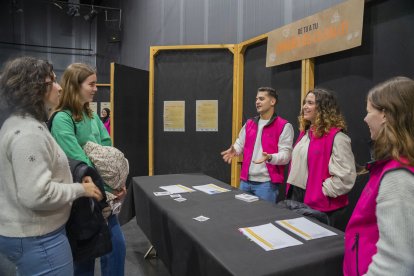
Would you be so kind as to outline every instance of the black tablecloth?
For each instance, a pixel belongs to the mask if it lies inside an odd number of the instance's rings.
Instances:
[[[335,236],[306,241],[279,227],[285,232],[303,242],[302,245],[270,251],[265,251],[255,243],[250,241],[238,231],[238,228],[249,227],[265,224],[270,222],[274,224],[275,220],[295,218],[300,216],[292,212],[265,201],[258,201],[250,203],[235,199],[234,195],[242,192],[224,183],[205,175],[187,174],[136,177],[133,178],[119,218],[121,223],[130,220],[135,214],[137,223],[157,250],[157,254],[163,261],[173,275],[297,275],[342,275],[342,265],[344,237],[342,231],[322,225],[339,234]],[[211,195],[199,191],[180,194],[188,200],[179,203],[169,196],[155,196],[153,192],[162,190],[158,186],[181,184],[188,187],[211,183],[233,190],[229,192]],[[193,219],[201,215],[211,218],[204,222],[199,222]]]

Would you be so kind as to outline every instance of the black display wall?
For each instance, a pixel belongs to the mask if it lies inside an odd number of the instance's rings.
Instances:
[[[278,115],[288,120],[292,125],[295,131],[295,138],[298,134],[298,124],[297,117],[300,111],[301,91],[301,62],[299,61],[279,66],[266,68],[266,53],[267,41],[262,41],[248,47],[245,52],[244,74],[243,111],[243,124],[250,118],[257,115],[255,104],[255,100],[258,88],[265,86],[273,87],[277,92],[279,96],[278,104],[276,106],[276,111]],[[285,185],[281,185],[278,200],[284,199],[285,191]],[[287,175],[287,168],[284,174]]]
[[[244,61],[243,104],[243,124],[250,118],[257,115],[255,104],[256,93],[259,87],[269,86],[275,88],[279,96],[278,104],[276,106],[276,111],[278,115],[286,119],[297,129],[297,117],[300,111],[301,83],[301,62],[299,61],[279,66],[266,68],[266,54],[267,40],[248,46],[244,56]]]
[[[368,144],[370,137],[368,128],[363,120],[366,114],[366,93],[376,84],[394,76],[402,75],[414,78],[414,38],[413,34],[414,18],[414,0],[397,0],[395,1],[371,1],[365,4],[362,46],[350,50],[315,58],[315,86],[327,87],[336,91],[340,104],[348,125],[348,133],[352,140],[352,146],[356,162],[363,165],[370,160]],[[350,207],[347,214],[348,219],[367,180],[367,175],[358,177],[356,184],[350,195]],[[347,218],[342,226],[344,229]]]
[[[130,171],[127,183],[128,184],[131,177],[138,176],[148,175],[148,93],[149,75],[148,71],[138,69],[118,64],[115,64],[114,69],[114,146],[121,150],[125,155],[129,162]]]
[[[162,50],[154,57],[154,174],[191,173],[203,173],[230,184],[231,167],[224,163],[219,152],[231,146],[232,116],[233,74],[233,55],[228,49],[217,49],[203,50]],[[218,100],[218,132],[196,132],[196,100]],[[164,101],[185,101],[185,132],[164,132],[163,121],[163,111]]]

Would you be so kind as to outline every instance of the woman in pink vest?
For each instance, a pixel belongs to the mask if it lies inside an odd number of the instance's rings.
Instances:
[[[103,123],[109,134],[110,134],[110,109],[108,108],[103,108],[101,111],[101,119]]]
[[[300,133],[293,150],[290,170],[287,182],[287,195],[289,199],[295,200],[306,204],[313,209],[326,213],[330,220],[330,225],[335,225],[335,219],[344,212],[348,202],[347,194],[353,187],[356,177],[354,156],[351,147],[351,140],[344,132],[346,128],[346,123],[339,109],[336,98],[331,91],[321,88],[316,88],[308,92],[304,100],[302,109],[299,117]]]
[[[370,173],[370,178],[361,195],[347,226],[345,234],[345,254],[343,271],[345,276],[352,275],[414,275],[414,137],[414,81],[404,77],[396,77],[378,85],[371,89],[367,98],[367,114],[364,120],[369,127],[373,144],[373,156],[375,161],[369,163],[367,167]]]

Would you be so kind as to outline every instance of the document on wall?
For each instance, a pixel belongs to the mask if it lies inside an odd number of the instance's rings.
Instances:
[[[225,192],[229,192],[231,190],[223,188],[214,184],[206,184],[204,185],[193,186],[194,189],[201,191],[208,194],[216,194]]]
[[[97,102],[89,102],[89,108],[95,113],[97,113]],[[97,115],[100,116],[100,114]]]
[[[268,223],[263,225],[243,228],[239,228],[239,231],[244,235],[267,251],[289,247],[299,245],[303,243],[282,231],[272,224]]]
[[[185,132],[185,101],[164,101],[163,119],[164,125],[164,132]]]
[[[175,184],[177,185],[161,186],[160,187],[160,188],[166,191],[170,192],[170,194],[177,194],[190,192],[194,192],[195,190],[180,184]]]
[[[300,218],[284,220],[280,220],[276,221],[277,224],[283,227],[306,240],[310,240],[325,237],[337,235],[337,234],[311,221],[303,217]]]
[[[214,132],[218,131],[218,100],[196,100],[196,131],[199,132],[205,131]]]

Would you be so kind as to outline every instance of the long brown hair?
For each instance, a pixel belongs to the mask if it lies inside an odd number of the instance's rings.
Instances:
[[[341,112],[336,98],[333,92],[329,90],[322,88],[316,88],[309,91],[306,95],[313,93],[315,96],[316,114],[316,118],[313,127],[314,127],[313,132],[315,136],[320,137],[329,132],[331,128],[335,127],[346,131],[346,125],[345,120]],[[307,131],[312,123],[304,118],[304,114],[303,107],[306,101],[306,96],[305,98],[302,104],[302,108],[298,119],[301,131]]]
[[[0,97],[2,109],[2,113],[4,112],[8,115],[3,114],[4,118],[11,114],[16,114],[24,116],[29,114],[39,121],[46,121],[48,116],[44,101],[45,94],[51,89],[55,78],[53,71],[53,66],[47,61],[31,57],[20,57],[9,61],[5,64],[1,73],[0,82]],[[46,82],[46,77],[50,77],[51,82]]]
[[[67,67],[62,76],[61,80],[62,94],[59,105],[56,109],[58,111],[66,109],[70,110],[75,121],[81,121],[83,118],[83,112],[85,112],[89,118],[93,118],[93,113],[89,106],[89,102],[82,105],[81,100],[81,86],[84,81],[90,76],[97,73],[91,66],[81,63],[73,63]]]
[[[375,109],[385,112],[385,122],[379,131],[375,140],[373,149],[374,157],[378,160],[390,158],[400,161],[400,156],[406,157],[410,165],[414,165],[414,86],[414,81],[406,77],[395,77],[377,85],[370,90],[367,96],[367,99]]]

